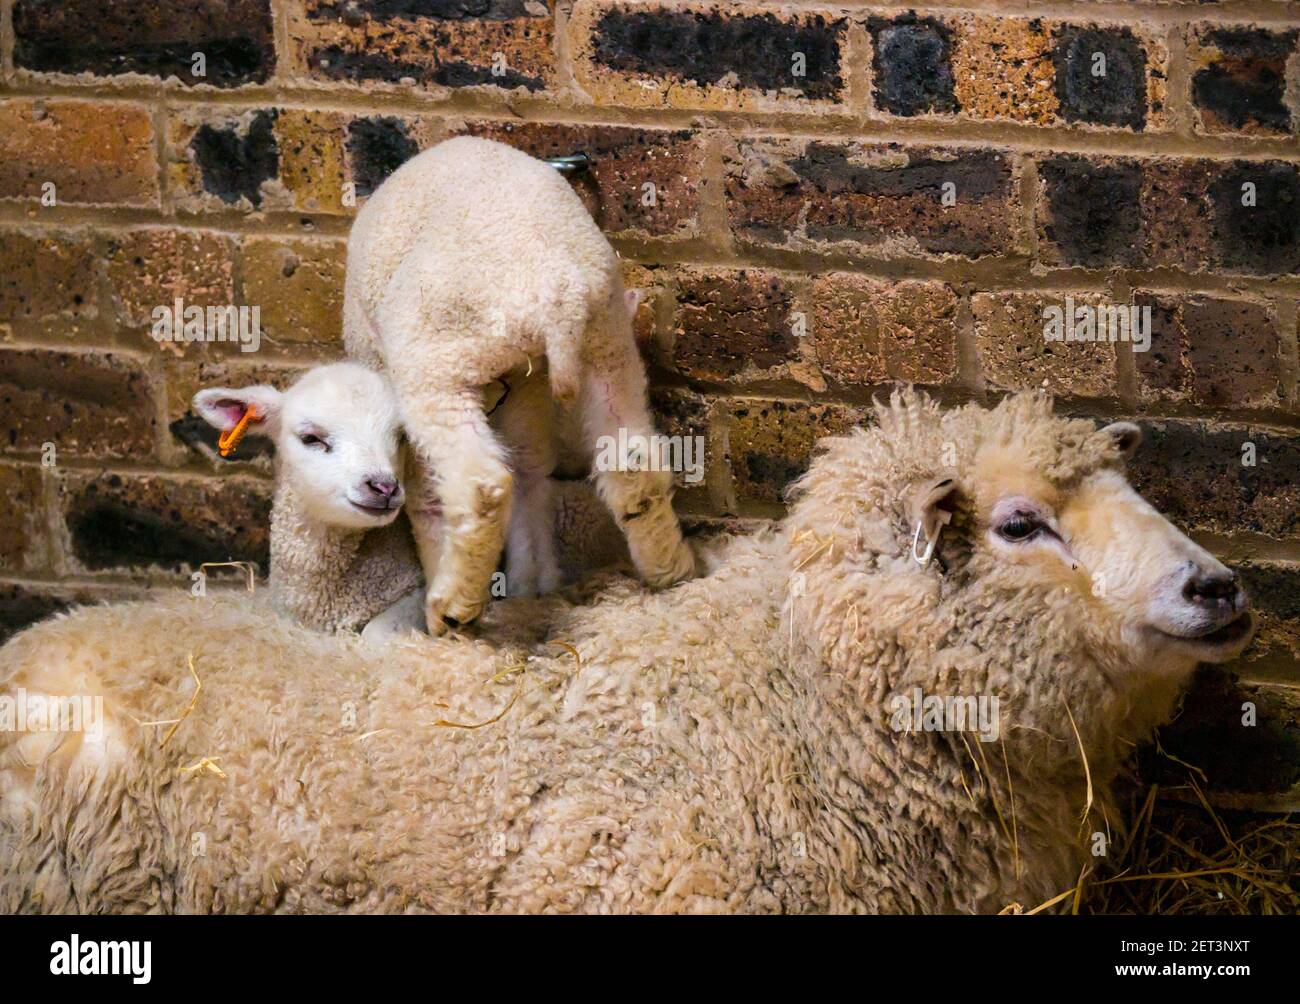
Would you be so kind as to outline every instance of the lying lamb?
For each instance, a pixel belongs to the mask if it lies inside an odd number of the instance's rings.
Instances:
[[[379,187],[358,214],[349,237],[343,336],[352,357],[387,372],[396,388],[416,462],[409,515],[427,582],[426,617],[430,631],[473,620],[482,612],[511,520],[512,501],[527,513],[542,512],[555,452],[544,448],[517,464],[513,480],[504,448],[487,420],[482,388],[510,372],[530,374],[545,363],[550,390],[567,416],[556,427],[573,431],[560,452],[577,452],[589,463],[601,436],[649,437],[654,432],[646,401],[646,382],[630,323],[636,299],[623,288],[618,258],[575,194],[555,169],[505,145],[462,136],[442,143],[408,161]],[[624,532],[637,571],[651,586],[666,586],[693,574],[694,563],[671,508],[671,472],[629,469],[596,472],[597,487]],[[555,579],[544,533],[535,524],[517,521],[519,555],[538,555],[513,571],[519,588],[544,592]],[[535,436],[550,435],[548,416],[543,410]]]
[[[276,484],[271,517],[271,586],[274,605],[307,627],[324,631],[360,631],[372,641],[423,627],[422,575],[408,523],[402,512],[404,452],[396,399],[390,384],[382,375],[352,362],[312,368],[283,393],[268,385],[200,390],[192,400],[195,412],[227,436],[236,429],[272,438],[276,447]],[[515,517],[543,527],[549,556],[558,521],[567,551],[577,544],[587,551],[579,565],[596,568],[598,562],[617,558],[590,507],[582,508],[577,486],[566,488],[564,497],[552,498],[550,479],[533,491],[538,510]],[[527,382],[501,414],[504,440],[512,446],[512,463],[543,448],[526,421],[544,396]],[[531,552],[520,558],[513,548],[528,551],[518,538],[512,542],[513,563],[532,560]],[[557,562],[551,572],[556,586],[563,579]]]
[[[0,651],[7,696],[104,695],[101,734],[0,733],[0,911],[96,911],[996,911],[1015,901],[1032,907],[1073,886],[1100,835],[1120,832],[1113,783],[1132,747],[1168,718],[1196,661],[1226,661],[1247,644],[1253,623],[1232,573],[1166,522],[1128,486],[1121,467],[1139,438],[1135,426],[1053,417],[1047,401],[1026,396],[946,412],[910,394],[878,408],[876,425],[830,441],[799,486],[797,503],[779,530],[720,544],[706,577],[660,594],[615,579],[590,606],[547,608],[553,642],[525,658],[455,638],[393,645],[379,655],[266,618],[244,597],[172,600],[82,611],[25,631]],[[917,696],[997,700],[985,735],[954,719],[918,724],[897,705]],[[173,719],[194,693],[185,658],[192,653],[203,690],[168,746],[143,722]]]

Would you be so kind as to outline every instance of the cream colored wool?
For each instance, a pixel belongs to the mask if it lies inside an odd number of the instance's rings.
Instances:
[[[571,429],[588,463],[602,435],[650,436],[654,431],[647,405],[645,376],[630,324],[634,301],[624,288],[617,256],[574,192],[555,169],[504,144],[459,136],[412,158],[386,180],[359,211],[349,237],[344,309],[344,341],[352,357],[387,372],[396,389],[416,465],[408,510],[427,583],[426,614],[431,632],[480,615],[509,530],[512,546],[510,577],[521,592],[546,592],[557,582],[548,528],[527,518],[547,511],[548,478],[558,459],[549,441],[558,429]],[[670,471],[596,471],[598,489],[627,537],[632,560],[647,583],[663,587],[690,575],[694,569],[671,506]],[[566,416],[551,426],[549,406],[528,409],[516,425],[537,449],[519,450],[519,441],[495,435],[484,412],[483,388],[504,375],[536,374],[544,364],[554,401]],[[504,407],[514,410],[528,394],[519,386]]]
[[[1149,589],[1140,568],[1108,601],[1041,557],[997,561],[980,541],[981,495],[1000,478],[1030,479],[1059,500],[1063,521],[1081,494],[1119,490],[1117,440],[1088,422],[1051,417],[1046,404],[1026,397],[947,413],[910,395],[880,409],[873,428],[829,441],[781,529],[710,546],[706,577],[654,594],[621,577],[597,577],[580,607],[557,597],[492,604],[482,626],[488,641],[449,637],[401,642],[381,651],[299,629],[260,610],[258,596],[186,597],[75,612],[26,631],[0,651],[3,693],[104,694],[108,724],[105,740],[0,735],[0,911],[65,911],[920,912],[997,910],[1016,900],[1030,907],[1075,884],[1096,832],[1120,832],[1111,787],[1132,743],[1168,718],[1195,657],[1154,653],[1134,639],[1130,589]],[[1002,742],[946,732],[897,733],[889,727],[887,695],[918,687],[929,693],[991,693],[1002,698]],[[1140,565],[1183,538],[1139,504],[1118,512],[1108,503],[1101,521],[1075,527],[1080,561],[1104,566],[1113,547]],[[935,476],[948,443],[957,449],[953,477],[970,500],[940,539],[941,565],[911,560],[914,486]],[[175,718],[193,695],[185,658],[192,652],[203,686],[197,705],[165,748],[145,721]],[[212,756],[228,776],[177,771]],[[1083,744],[1095,797],[1086,821]],[[1107,536],[1114,521],[1137,533],[1129,543]]]

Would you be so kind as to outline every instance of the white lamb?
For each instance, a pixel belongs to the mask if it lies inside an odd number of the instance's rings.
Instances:
[[[408,523],[399,517],[404,500],[402,431],[393,390],[384,376],[351,362],[310,369],[284,393],[268,385],[200,390],[193,400],[194,411],[216,428],[228,433],[250,409],[256,417],[247,427],[248,433],[269,436],[276,446],[276,483],[271,518],[271,585],[274,605],[306,626],[325,631],[361,629],[374,636],[419,623],[408,599],[421,585],[420,567],[414,559]]]
[[[343,337],[352,357],[387,372],[396,390],[415,465],[408,512],[428,586],[424,610],[431,633],[480,616],[508,533],[514,543],[507,573],[516,592],[546,591],[556,583],[546,496],[558,453],[590,461],[600,436],[651,437],[644,373],[630,324],[636,298],[623,287],[617,256],[566,182],[553,168],[507,146],[463,136],[444,142],[407,162],[382,185],[359,212],[349,238]],[[671,473],[653,470],[598,470],[597,488],[623,531],[636,569],[650,586],[664,587],[694,574],[694,562],[671,508]],[[512,390],[506,402],[535,448],[519,452],[512,479],[506,448],[493,431],[484,409],[483,388],[504,375]],[[540,374],[543,364],[557,406],[559,437],[548,432],[550,401],[513,403],[521,376]]]
[[[271,517],[271,586],[274,605],[305,626],[327,632],[360,630],[365,638],[376,641],[423,627],[423,577],[407,518],[402,513],[405,451],[395,395],[386,377],[355,363],[339,363],[311,369],[283,393],[268,385],[200,390],[193,400],[194,411],[219,430],[229,433],[250,408],[257,417],[247,427],[248,434],[269,436],[276,445],[276,485]],[[525,530],[512,535],[511,564],[537,572],[536,557],[545,559],[544,573],[552,588],[562,582],[561,563],[570,575],[619,560],[607,518],[584,484],[568,484],[558,493],[549,478],[533,492],[539,508]],[[514,463],[538,470],[546,457],[556,466],[548,442],[531,434],[536,411],[548,401],[544,384],[533,378],[513,389],[492,417]],[[530,532],[539,535],[536,552],[528,550]],[[555,538],[563,547],[564,562],[555,557]]]

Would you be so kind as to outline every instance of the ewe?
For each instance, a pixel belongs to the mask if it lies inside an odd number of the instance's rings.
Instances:
[[[995,911],[1014,901],[1032,907],[1074,885],[1099,833],[1120,832],[1112,785],[1133,744],[1167,719],[1195,662],[1229,659],[1248,642],[1252,621],[1232,574],[1139,499],[1121,472],[1138,430],[1052,416],[1048,402],[1028,396],[946,412],[909,393],[878,407],[875,426],[832,441],[799,486],[798,500],[781,529],[720,544],[706,577],[665,593],[644,593],[626,580],[607,581],[589,606],[568,608],[558,598],[493,605],[493,619],[524,603],[534,628],[549,622],[550,643],[501,649],[450,638],[393,643],[381,654],[262,616],[247,597],[166,601],[83,611],[26,631],[0,651],[5,696],[104,695],[103,734],[4,733],[0,740],[0,911],[442,910],[447,911]],[[897,703],[922,696],[996,700],[995,742],[961,731],[907,731]],[[174,718],[190,700],[189,653],[204,686],[168,746],[135,722]],[[216,756],[225,776],[185,769]]]
[[[386,371],[394,384],[417,466],[408,511],[428,586],[426,613],[430,632],[473,620],[482,612],[507,533],[520,537],[516,555],[532,557],[511,570],[517,591],[545,591],[556,584],[545,521],[529,523],[530,515],[547,512],[548,477],[556,463],[547,402],[534,415],[531,441],[546,444],[516,462],[514,485],[504,450],[485,416],[482,388],[505,375],[511,386],[543,364],[569,439],[560,448],[590,462],[600,436],[651,437],[644,374],[630,325],[636,297],[623,288],[617,256],[562,176],[550,166],[500,143],[462,136],[440,144],[408,161],[381,185],[358,213],[349,238],[344,310],[344,341],[352,357]],[[597,471],[597,486],[625,535],[637,571],[651,586],[666,586],[691,575],[695,566],[670,505],[671,472],[645,469]],[[511,523],[512,496],[525,517]]]

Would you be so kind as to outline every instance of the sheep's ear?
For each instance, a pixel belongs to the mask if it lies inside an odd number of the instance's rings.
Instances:
[[[944,525],[949,524],[957,507],[960,495],[960,488],[954,477],[945,475],[921,483],[915,490],[911,507],[914,527],[919,521],[922,529],[921,534],[926,540],[933,539]]]
[[[642,299],[642,290],[635,288],[630,288],[625,290],[624,294],[627,311],[629,315],[635,316]]]
[[[1121,421],[1109,424],[1101,430],[1102,434],[1110,437],[1123,459],[1127,460],[1135,453],[1142,440],[1142,431],[1138,426],[1130,422]]]
[[[239,389],[223,388],[211,388],[199,391],[193,398],[192,405],[196,413],[211,425],[223,432],[231,431],[250,408],[255,416],[248,426],[249,433],[272,436],[278,431],[283,399],[282,393],[270,385],[255,385]]]

